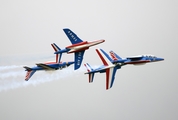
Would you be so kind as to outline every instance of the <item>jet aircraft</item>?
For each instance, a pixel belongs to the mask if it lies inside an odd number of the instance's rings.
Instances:
[[[24,66],[25,70],[26,71],[27,71],[25,78],[26,81],[28,81],[36,71],[43,70],[47,71],[50,70],[56,70],[60,69],[60,70],[69,66],[75,63],[73,61],[67,62],[60,62],[61,58],[61,54],[59,55],[60,54],[56,54],[56,60],[55,62],[51,62],[39,63],[36,64],[37,66],[30,68],[31,67]],[[51,44],[54,50],[57,51],[59,50],[58,46],[57,46],[53,44]]]
[[[121,65],[119,64],[114,64],[111,62],[112,60],[109,56],[104,50],[100,49],[96,49],[96,51],[98,54],[103,63],[103,65],[95,69],[92,68],[88,63],[84,64],[87,69],[88,73],[87,71],[85,74],[89,74],[89,81],[90,83],[93,82],[94,74],[99,72],[100,73],[106,73],[106,90],[112,87],[114,82],[115,76],[117,69],[120,69],[121,67]]]
[[[116,64],[115,63],[122,65],[122,66],[125,65],[131,64],[136,65],[143,65],[147,63],[156,62],[164,60],[163,58],[160,58],[153,55],[148,54],[146,55],[142,55],[134,56],[123,58],[122,58],[114,52],[112,51],[109,52],[111,57],[112,57],[112,63]]]
[[[69,54],[70,53],[74,53],[75,55],[75,59],[74,68],[75,70],[80,68],[81,64],[82,63],[85,50],[89,49],[89,47],[105,42],[105,40],[101,39],[103,40],[98,40],[90,42],[81,40],[74,32],[67,28],[63,29],[63,30],[67,36],[70,41],[72,45],[68,46],[61,50],[60,48],[58,51],[54,52],[54,54],[60,54],[65,53],[65,52]],[[53,44],[55,44],[54,42]]]
[[[115,76],[117,69],[119,69],[123,66],[128,64],[141,65],[149,62],[153,62],[165,60],[163,58],[159,58],[154,56],[147,56],[147,55],[132,57],[128,57],[124,59],[123,59],[117,55],[117,54],[112,51],[110,51],[111,59],[110,57],[104,50],[100,49],[96,49],[96,51],[101,59],[104,65],[101,66],[95,69],[92,68],[88,63],[84,64],[87,69],[88,73],[87,71],[85,74],[89,74],[89,82],[92,83],[94,78],[94,74],[99,72],[100,73],[106,73],[106,90],[107,90],[112,87],[114,82]]]

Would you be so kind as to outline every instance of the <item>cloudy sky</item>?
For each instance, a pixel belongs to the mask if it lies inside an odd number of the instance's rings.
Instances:
[[[46,120],[52,119],[73,120],[106,120],[110,119],[115,120],[178,120],[178,110],[178,76],[177,72],[178,68],[176,61],[178,61],[177,53],[178,49],[177,41],[178,37],[178,6],[178,1],[174,0],[111,0],[107,1],[101,0],[92,0],[88,1],[80,0],[68,0],[62,1],[56,0],[32,0],[28,1],[16,0],[1,0],[0,3],[0,77],[0,119],[5,120],[15,120],[19,119],[28,120],[37,120],[41,119]],[[29,82],[24,82],[25,72],[22,65],[33,67],[37,62],[45,62],[50,60],[54,60],[53,50],[50,45],[53,41],[62,48],[71,44],[62,29],[69,28],[77,34],[81,39],[89,41],[103,39],[107,41],[91,48],[85,52],[83,63],[87,62],[94,66],[101,65],[102,63],[94,49],[101,48],[107,52],[113,50],[122,57],[145,54],[152,54],[165,59],[165,61],[147,64],[143,66],[138,66],[128,65],[117,71],[114,86],[109,90],[105,90],[105,74],[95,74],[94,83],[88,84],[88,76],[84,75],[85,69],[83,66],[78,70],[74,71],[72,66],[62,71],[48,72],[36,72]],[[73,54],[65,54],[62,59],[64,61],[69,61],[73,60]]]

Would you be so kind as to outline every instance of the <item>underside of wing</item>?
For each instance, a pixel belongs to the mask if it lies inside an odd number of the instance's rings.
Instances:
[[[100,49],[96,49],[96,51],[98,54],[100,58],[105,66],[113,65],[111,61],[113,60],[109,57],[109,56],[104,50]]]
[[[46,70],[55,70],[55,68],[48,65],[41,63],[37,63],[39,64],[35,64],[39,67],[41,67]]]
[[[117,68],[115,67],[110,68],[106,69],[106,90],[112,87],[114,82],[116,72]]]
[[[83,60],[84,52],[86,51],[81,51],[79,52],[75,52],[75,69],[74,67],[75,70],[79,68],[80,68],[81,64]]]

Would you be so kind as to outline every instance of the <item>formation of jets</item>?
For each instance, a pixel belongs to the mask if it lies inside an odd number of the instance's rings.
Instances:
[[[85,50],[89,49],[89,47],[99,44],[103,42],[105,42],[105,40],[98,40],[90,42],[81,40],[76,34],[69,29],[67,28],[63,29],[63,30],[69,39],[72,44],[73,45],[68,46],[63,49],[61,49],[54,43],[51,44],[55,52],[53,53],[56,54],[56,60],[57,61],[53,62],[37,63],[35,67],[29,68],[31,67],[24,66],[25,70],[27,71],[26,75],[25,80],[28,81],[36,71],[41,70],[56,70],[65,68],[71,65],[72,64],[74,64],[74,70],[75,70],[79,69],[83,60],[83,58]],[[63,53],[74,53],[75,55],[75,60],[70,62],[61,62],[61,58]]]
[[[53,62],[37,63],[35,67],[29,68],[31,67],[24,66],[25,70],[26,71],[27,71],[25,79],[27,82],[35,72],[39,70],[56,70],[65,68],[73,64],[74,64],[74,70],[75,70],[79,69],[82,63],[85,50],[89,49],[89,47],[105,42],[106,41],[102,39],[102,40],[91,41],[91,42],[81,40],[74,32],[67,28],[63,29],[63,30],[65,34],[66,34],[72,45],[70,45],[66,47],[63,49],[61,49],[54,43],[51,44],[55,52],[54,51],[56,61]],[[87,68],[87,72],[83,74],[88,74],[89,78],[89,83],[92,83],[94,78],[94,74],[97,73],[105,73],[106,75],[106,90],[107,90],[113,86],[117,69],[121,69],[122,66],[131,64],[134,65],[143,65],[147,63],[161,61],[165,59],[161,58],[160,58],[153,55],[146,55],[134,56],[123,58],[122,58],[114,52],[112,51],[109,52],[109,56],[103,49],[96,49],[96,51],[98,55],[103,63],[104,64],[99,67],[94,69],[87,63],[83,65]],[[74,61],[62,62],[61,63],[61,58],[63,53],[68,53],[66,54],[74,53]]]

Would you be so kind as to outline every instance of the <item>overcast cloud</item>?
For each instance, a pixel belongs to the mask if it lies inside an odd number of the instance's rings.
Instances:
[[[177,73],[178,67],[176,63],[178,60],[177,54],[178,48],[177,42],[178,36],[178,6],[178,1],[174,0],[108,0],[92,0],[88,1],[82,0],[68,0],[62,1],[56,0],[32,0],[28,1],[18,0],[1,0],[0,3],[0,77],[0,119],[5,120],[50,120],[109,120],[178,120],[178,101],[178,77]],[[63,71],[47,72],[36,72],[29,82],[24,82],[25,72],[22,66],[25,65],[32,67],[39,62],[44,62],[50,60],[54,60],[53,50],[50,44],[55,42],[61,49],[71,44],[62,29],[69,28],[77,34],[81,39],[89,41],[103,39],[107,41],[91,48],[85,52],[83,63],[87,62],[95,66],[103,64],[94,49],[101,48],[108,52],[112,50],[122,57],[145,54],[152,54],[165,59],[165,61],[147,64],[143,66],[125,66],[118,70],[115,77],[115,83],[111,89],[105,91],[105,74],[96,74],[93,84],[88,84],[88,76],[84,75],[85,69],[83,66],[77,71],[73,71],[73,65]],[[62,59],[64,61],[69,61],[73,60],[73,54],[65,54]]]

